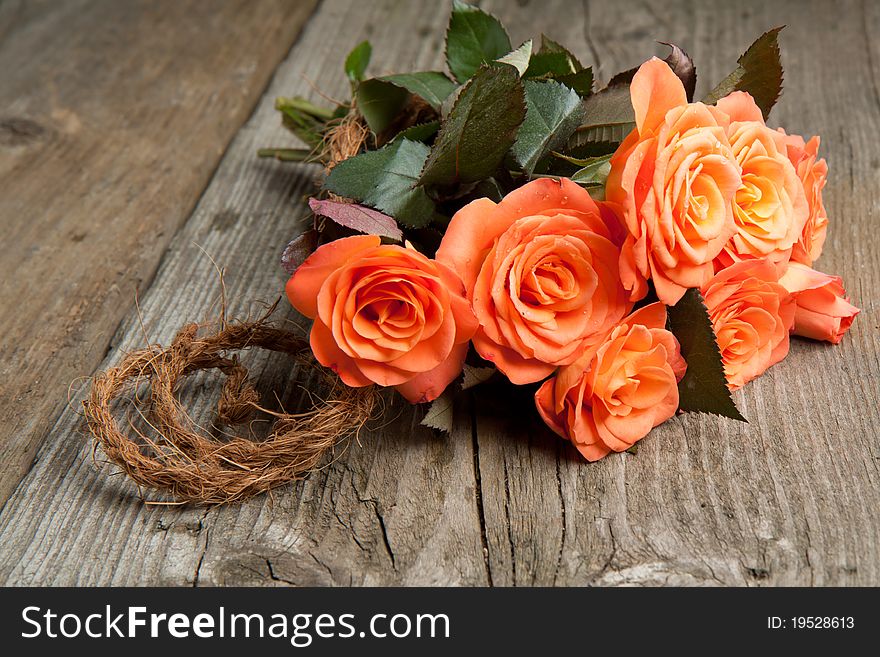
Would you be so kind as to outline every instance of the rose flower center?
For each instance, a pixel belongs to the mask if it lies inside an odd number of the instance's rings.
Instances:
[[[535,268],[530,271],[521,284],[519,297],[525,303],[535,306],[549,305],[559,300],[566,300],[576,297],[579,291],[578,281],[568,264],[553,256],[542,259]]]
[[[396,282],[376,285],[360,290],[357,295],[357,312],[353,322],[354,329],[364,337],[375,340],[381,337],[394,341],[411,337],[417,334],[426,321],[423,305],[419,299],[419,295],[407,281],[394,281]],[[394,342],[379,341],[387,346],[391,346]]]
[[[736,195],[735,216],[739,225],[749,227],[750,231],[769,233],[773,230],[773,219],[780,210],[781,202],[778,191],[767,178],[753,173],[744,173],[743,178],[743,183]]]

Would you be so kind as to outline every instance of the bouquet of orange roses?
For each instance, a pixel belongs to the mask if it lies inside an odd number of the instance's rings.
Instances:
[[[823,248],[828,220],[821,196],[828,167],[818,155],[819,142],[770,128],[765,121],[782,88],[777,28],[764,33],[742,56],[733,71],[702,101],[694,102],[696,68],[688,55],[674,44],[666,60],[654,59],[615,76],[598,91],[592,74],[566,48],[545,37],[513,48],[501,23],[478,8],[455,1],[445,41],[448,72],[424,71],[365,78],[372,48],[366,41],[353,49],[344,66],[353,86],[351,102],[329,110],[296,97],[277,99],[284,122],[308,147],[263,149],[260,155],[325,164],[322,196],[310,200],[315,225],[288,246],[282,260],[290,276],[285,289],[292,305],[313,322],[309,339],[315,358],[349,386],[393,386],[411,403],[431,403],[423,423],[448,430],[457,393],[492,379],[533,389],[535,408],[546,425],[592,461],[629,448],[678,411],[706,412],[743,420],[729,394],[787,356],[791,334],[838,343],[859,311],[847,299],[840,279],[812,269]]]

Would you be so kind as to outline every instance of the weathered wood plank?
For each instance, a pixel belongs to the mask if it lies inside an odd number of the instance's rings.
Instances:
[[[252,109],[276,65],[287,52],[315,1],[127,2],[79,0],[72,2],[10,2],[0,3],[0,216],[4,246],[0,254],[0,336],[0,507],[30,466],[38,445],[62,409],[68,384],[74,377],[91,370],[105,357],[111,335],[132,305],[134,290],[150,281],[171,238],[190,213],[228,143]]]
[[[878,236],[869,223],[876,217],[880,154],[873,137],[879,126],[877,47],[868,36],[880,28],[880,10],[869,3],[666,3],[662,10],[630,0],[614,3],[496,2],[484,3],[504,19],[517,41],[543,31],[573,48],[585,62],[597,60],[604,78],[654,53],[656,39],[676,40],[697,58],[702,91],[722,77],[752,38],[770,26],[789,23],[782,43],[788,68],[786,94],[772,119],[796,131],[819,132],[833,172],[826,195],[833,222],[821,268],[842,274],[863,313],[841,347],[798,342],[790,358],[737,395],[750,426],[698,415],[675,418],[641,443],[638,455],[614,455],[593,466],[581,462],[572,449],[536,427],[515,425],[500,417],[473,422],[472,408],[460,408],[453,437],[440,441],[418,426],[406,405],[393,401],[391,425],[372,431],[322,472],[301,483],[238,506],[210,510],[143,506],[131,485],[105,465],[93,466],[75,414],[66,410],[52,430],[36,464],[0,515],[0,582],[11,584],[521,584],[745,584],[880,584],[880,522],[873,510],[878,504],[878,364]],[[373,38],[378,72],[439,65],[446,7],[391,1],[372,3],[325,0],[251,119],[233,143],[192,217],[176,238],[141,306],[150,339],[167,341],[181,322],[216,312],[217,283],[196,242],[228,268],[232,308],[246,313],[250,299],[275,299],[284,280],[275,268],[276,254],[305,210],[299,198],[311,189],[307,169],[255,161],[253,149],[285,139],[270,106],[276,93],[315,95],[304,76],[333,96],[346,93],[340,70],[345,44]],[[252,369],[262,391],[277,390],[286,405],[301,394],[283,359],[260,356]],[[107,362],[143,341],[136,316],[128,315]],[[194,412],[211,419],[203,390]],[[848,75],[839,75],[839,61],[847,61]],[[209,385],[209,377],[198,377],[195,388]]]
[[[3,519],[2,579],[8,582],[202,584],[296,583],[300,584],[481,583],[486,577],[474,493],[472,441],[468,425],[462,441],[437,441],[430,431],[414,425],[410,407],[397,400],[389,411],[399,418],[383,430],[362,436],[363,449],[354,444],[336,464],[305,482],[241,506],[212,510],[144,507],[124,478],[106,478],[108,466],[96,471],[88,456],[90,447],[75,433],[81,428],[74,413],[66,412],[53,430],[35,468],[7,506]],[[447,8],[397,1],[363,3],[337,0],[323,3],[281,68],[254,115],[232,144],[188,224],[174,241],[150,290],[139,304],[151,339],[167,342],[182,321],[216,314],[219,288],[213,268],[196,243],[227,268],[231,312],[244,314],[256,299],[274,300],[285,282],[277,263],[280,250],[298,229],[297,220],[307,213],[300,199],[313,188],[314,168],[286,166],[254,158],[257,147],[291,142],[272,107],[275,95],[305,94],[320,102],[310,81],[319,81],[326,94],[342,98],[348,91],[342,68],[346,47],[369,35],[377,44],[374,71],[392,71],[404,61],[413,66],[436,66],[442,64],[442,26]],[[277,390],[288,407],[301,394],[285,359],[258,356],[252,370],[262,391]],[[110,360],[144,340],[135,314],[120,328]],[[51,496],[67,510],[39,518],[33,505]],[[211,419],[204,399],[192,412]],[[337,34],[342,46],[327,37]],[[210,380],[200,376],[194,387]]]

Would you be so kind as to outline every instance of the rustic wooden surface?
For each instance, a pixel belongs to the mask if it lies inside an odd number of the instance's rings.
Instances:
[[[166,0],[161,2],[101,0],[5,0],[0,3],[0,215],[4,248],[0,249],[0,457],[0,507],[29,468],[38,447],[63,408],[69,381],[94,369],[107,354],[110,336],[132,307],[135,289],[148,286],[174,234],[189,216],[229,142],[254,107],[277,64],[288,51],[315,0],[278,0],[206,2]]]
[[[724,75],[747,44],[768,27],[788,23],[782,40],[787,73],[786,93],[771,120],[796,132],[820,133],[832,173],[825,197],[833,221],[821,269],[842,274],[863,313],[840,347],[797,341],[789,358],[736,396],[751,425],[696,415],[676,417],[641,442],[638,455],[613,455],[592,466],[581,462],[570,447],[537,431],[498,419],[475,421],[470,408],[459,409],[455,434],[442,440],[419,426],[413,410],[395,401],[389,426],[365,436],[332,465],[303,482],[240,505],[209,509],[144,505],[133,486],[100,461],[94,463],[75,408],[65,409],[50,429],[36,461],[0,514],[0,582],[8,584],[301,585],[445,584],[546,585],[693,584],[704,585],[880,585],[880,444],[880,396],[877,292],[880,281],[877,193],[880,188],[880,80],[879,7],[870,2],[612,2],[494,2],[483,3],[504,20],[516,41],[544,31],[596,66],[602,79],[657,52],[656,40],[672,40],[684,46],[698,62],[699,93]],[[216,313],[219,285],[202,247],[227,269],[231,306],[240,316],[254,310],[253,299],[275,300],[283,283],[276,256],[306,211],[301,198],[312,189],[311,169],[255,160],[257,146],[282,144],[286,138],[271,108],[274,95],[300,93],[319,100],[312,81],[332,97],[347,93],[340,67],[347,47],[368,36],[375,43],[375,73],[440,65],[446,9],[442,2],[323,0],[252,116],[236,135],[188,222],[178,231],[140,305],[149,339],[167,342],[181,323]],[[289,404],[302,394],[284,358],[256,356],[252,370],[264,392],[274,389]],[[112,340],[105,366],[145,340],[136,314],[130,311]],[[131,201],[151,208],[162,189],[179,182],[160,168],[142,181],[156,193],[131,190]],[[211,377],[195,380],[193,412],[209,418]],[[33,422],[38,409],[18,405],[21,423]],[[151,211],[144,221],[159,224],[165,215]],[[127,305],[131,296],[122,289],[112,298]],[[54,365],[20,361],[15,368]]]

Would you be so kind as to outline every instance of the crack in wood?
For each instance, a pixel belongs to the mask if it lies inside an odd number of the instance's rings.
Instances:
[[[204,543],[194,574],[192,581],[192,587],[195,588],[199,586],[202,566],[209,547],[210,535],[210,528],[204,526],[203,524],[211,510],[207,509],[198,521],[198,531],[195,533],[201,533],[201,531],[204,527]]]
[[[296,586],[296,583],[292,581],[276,575],[272,562],[269,558],[264,558],[268,571],[271,580],[284,583],[292,586]],[[318,563],[326,568],[326,566],[319,561],[312,555]],[[332,579],[332,572],[331,577]]]
[[[557,491],[559,496],[559,500],[561,516],[561,535],[559,545],[559,549],[553,576],[553,585],[555,586],[557,582],[562,563],[563,552],[565,544],[567,531],[566,518],[566,505],[562,487],[561,470],[561,466],[562,454],[564,454],[565,444],[560,441],[557,446],[555,475],[556,474]]]
[[[396,569],[396,564],[394,551],[391,546],[384,518],[379,509],[379,503],[375,500],[370,499],[372,506],[380,528],[384,546],[387,554],[391,562],[392,569]]]
[[[484,563],[488,586],[493,586],[493,581],[486,527],[486,521],[483,497],[480,464],[480,453],[476,411],[472,394],[471,393],[469,409],[471,425],[473,460],[473,471],[475,483],[475,498],[480,528],[480,536]]]
[[[510,510],[509,508],[511,499],[510,492],[507,458],[506,453],[502,455],[503,463],[504,501],[504,505],[506,532],[510,549],[511,563],[511,574],[513,587],[517,585],[517,574],[515,544],[511,520]]]

